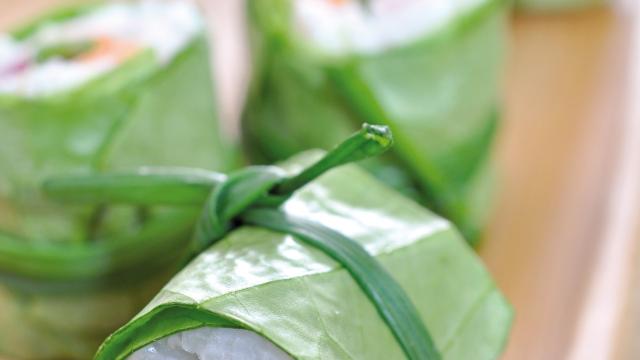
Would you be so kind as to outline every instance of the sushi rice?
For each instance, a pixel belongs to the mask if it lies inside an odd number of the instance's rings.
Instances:
[[[296,0],[294,4],[294,16],[295,28],[307,39],[311,40],[314,45],[331,54],[338,55],[353,53],[371,54],[380,52],[392,47],[403,45],[432,32],[444,26],[453,19],[482,4],[485,0],[372,0],[368,1],[348,0]]]
[[[204,327],[180,332],[158,340],[138,350],[128,357],[129,360],[293,360],[288,354],[263,337],[251,331],[240,329]]]
[[[192,2],[178,0],[162,2],[148,0],[128,3],[124,2],[112,3],[68,21],[46,24],[25,39],[18,39],[8,34],[0,35],[0,94],[9,94],[27,97],[40,97],[75,88],[116,68],[127,60],[146,50],[151,50],[161,64],[168,64],[190,41],[202,28],[203,24],[196,7]],[[39,59],[43,51],[55,47],[65,46],[70,47],[79,46],[79,52],[65,56],[54,56],[44,59]]]

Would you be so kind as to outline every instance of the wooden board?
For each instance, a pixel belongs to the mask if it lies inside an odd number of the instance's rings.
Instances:
[[[505,116],[496,155],[501,171],[499,193],[492,221],[479,252],[516,310],[514,329],[504,358],[516,360],[539,359],[640,359],[636,338],[640,332],[640,291],[637,266],[639,214],[640,154],[640,115],[632,98],[640,99],[640,76],[635,75],[640,63],[633,10],[617,13],[612,10],[596,9],[576,14],[548,15],[518,15],[513,19],[510,56],[505,78]],[[237,1],[212,0],[205,3],[218,46],[213,62],[217,69],[217,85],[228,133],[237,135],[237,119],[248,77],[246,51],[242,41],[241,3]],[[0,29],[6,29],[51,6],[74,0],[0,0]]]
[[[503,176],[498,204],[481,253],[500,286],[513,304],[517,315],[505,359],[605,359],[613,356],[612,349],[619,346],[604,327],[595,332],[587,319],[593,311],[610,320],[608,325],[618,329],[617,309],[593,308],[592,284],[599,275],[613,271],[619,275],[623,260],[619,251],[605,270],[598,266],[608,241],[625,241],[626,251],[632,252],[635,244],[629,241],[631,234],[618,234],[614,240],[607,234],[620,216],[618,207],[627,205],[614,203],[621,164],[629,143],[640,139],[621,140],[627,127],[629,90],[631,27],[630,19],[611,10],[598,9],[577,14],[517,16],[513,24],[510,60],[507,72],[506,117],[498,152]],[[620,308],[626,294],[616,292],[614,304]],[[632,197],[634,189],[625,189]]]

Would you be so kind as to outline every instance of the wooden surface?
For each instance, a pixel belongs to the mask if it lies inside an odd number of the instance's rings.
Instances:
[[[504,359],[639,359],[636,339],[640,331],[640,312],[635,305],[640,295],[634,276],[638,239],[629,232],[639,217],[635,193],[640,183],[632,154],[638,140],[634,123],[631,95],[633,91],[632,30],[629,16],[599,9],[576,14],[515,17],[512,28],[511,48],[506,77],[505,116],[496,157],[502,171],[495,213],[480,253],[517,312],[514,328]],[[223,34],[242,28],[229,14],[240,13],[239,1],[216,0],[207,2],[207,12],[215,18],[216,42],[220,47],[213,62],[217,67],[218,87],[229,133],[237,133],[237,116],[246,82],[246,49]],[[65,0],[0,0],[0,28],[5,29],[55,3],[70,2]]]
[[[503,175],[497,209],[482,248],[481,253],[501,288],[515,307],[516,319],[505,359],[562,359],[570,356],[594,267],[598,258],[610,209],[607,205],[619,154],[617,147],[624,117],[625,79],[628,72],[628,36],[625,21],[613,12],[600,9],[577,14],[525,16],[516,17],[513,26],[509,67],[507,71],[506,114],[498,155]],[[604,358],[590,355],[582,359]],[[593,339],[599,343],[605,339]]]

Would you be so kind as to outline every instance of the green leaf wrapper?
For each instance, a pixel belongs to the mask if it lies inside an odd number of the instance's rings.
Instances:
[[[255,74],[243,120],[245,141],[251,155],[256,161],[267,162],[285,158],[311,146],[328,148],[347,135],[362,122],[388,125],[394,133],[396,144],[393,153],[381,160],[369,161],[367,166],[379,178],[431,207],[456,223],[470,242],[477,240],[486,220],[491,201],[493,178],[490,157],[498,115],[500,70],[503,63],[505,24],[504,20],[505,2],[498,0],[488,0],[463,16],[458,17],[436,32],[405,45],[394,47],[380,53],[364,55],[330,56],[301,39],[291,25],[291,1],[252,0],[249,4],[249,10],[255,67]]]
[[[405,356],[402,349],[373,305],[351,275],[328,255],[297,236],[251,225],[242,225],[234,229],[203,252],[173,278],[148,306],[129,323],[116,332],[104,342],[96,356],[98,360],[124,359],[135,350],[156,340],[180,331],[204,326],[242,328],[253,331],[265,337],[297,359],[400,359]],[[479,260],[449,223],[385,186],[356,166],[347,165],[330,171],[297,191],[279,207],[288,216],[305,219],[355,240],[383,266],[408,295],[433,337],[443,359],[495,359],[500,354],[510,327],[512,312]],[[283,173],[296,174],[318,159],[321,154],[314,152],[300,155],[281,166]],[[264,214],[249,211],[246,220]],[[276,219],[264,219],[275,225]]]
[[[144,52],[112,71],[75,89],[45,97],[28,99],[15,96],[0,96],[0,310],[0,354],[13,357],[35,359],[86,359],[93,353],[104,337],[135,314],[173,273],[183,258],[186,244],[200,209],[192,207],[145,207],[66,205],[47,200],[39,190],[42,182],[52,176],[135,169],[143,165],[198,167],[208,169],[227,170],[231,164],[226,145],[220,140],[209,70],[209,51],[204,34],[199,34],[167,65],[160,64],[150,52]],[[92,6],[61,10],[15,33],[24,39],[43,23],[64,20],[91,10]]]

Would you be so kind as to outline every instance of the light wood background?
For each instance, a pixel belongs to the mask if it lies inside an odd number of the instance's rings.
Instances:
[[[637,234],[628,216],[637,216],[638,163],[626,159],[640,140],[636,130],[631,129],[640,119],[632,116],[631,74],[639,63],[632,64],[633,26],[632,13],[598,9],[575,14],[516,16],[513,22],[511,48],[506,84],[506,117],[497,156],[502,170],[501,190],[497,208],[485,242],[480,252],[517,312],[514,329],[505,359],[583,359],[640,358],[626,353],[628,345],[621,342],[623,325],[620,311],[629,297],[625,291],[633,284],[630,277],[634,269],[630,266],[637,243]],[[630,175],[636,183],[627,184]]]
[[[637,7],[632,0],[627,7],[551,15],[516,15],[512,21],[509,60],[505,76],[505,116],[496,155],[501,171],[498,197],[491,224],[479,252],[517,312],[514,328],[504,359],[522,360],[557,359],[639,359],[640,310],[636,305],[640,299],[637,273],[640,208],[640,88],[640,45],[636,20]],[[237,135],[237,120],[248,76],[246,49],[242,41],[242,1],[204,0],[217,47],[213,61],[226,132]],[[6,29],[55,4],[66,3],[74,0],[0,0],[0,29]]]

